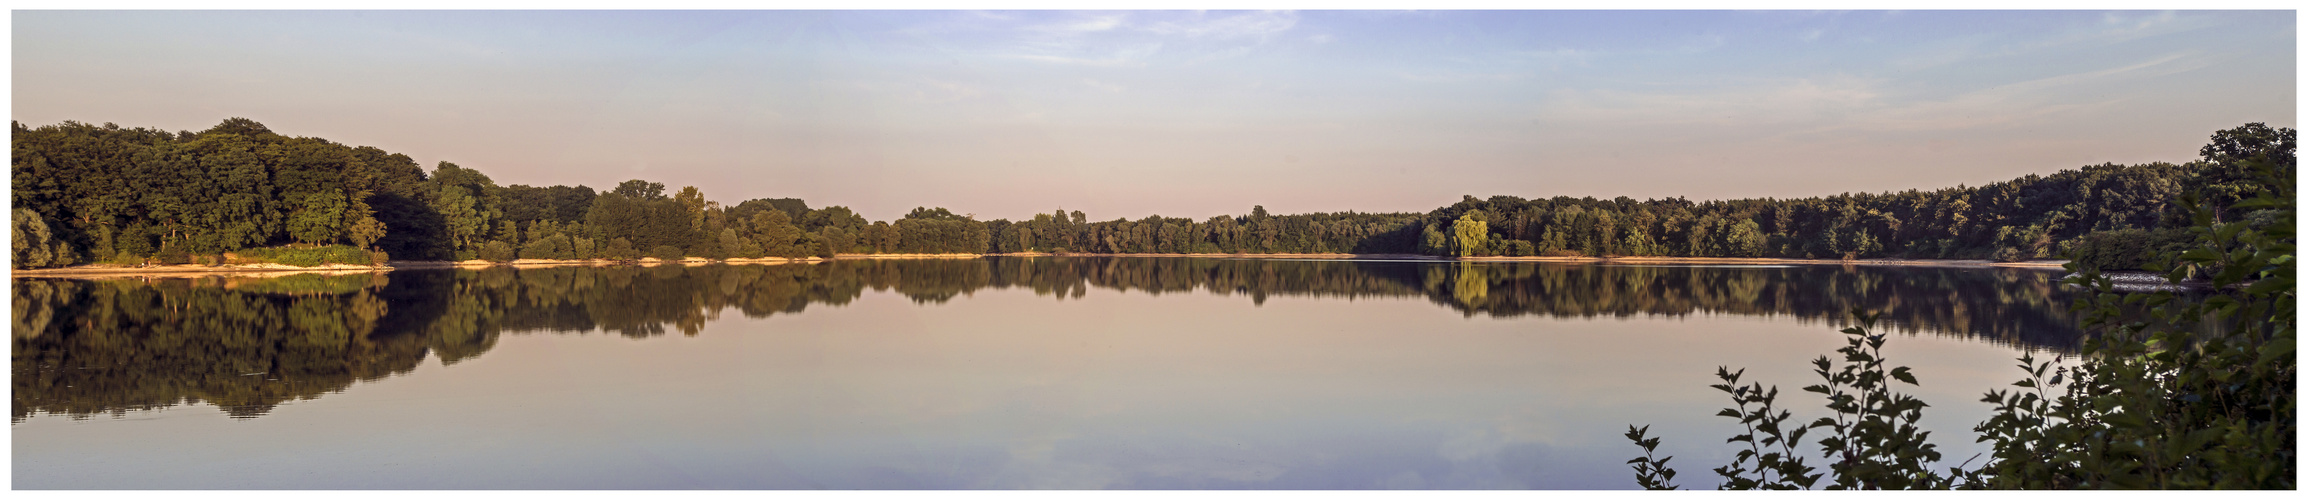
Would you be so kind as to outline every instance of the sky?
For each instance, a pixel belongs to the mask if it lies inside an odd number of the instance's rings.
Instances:
[[[232,116],[255,119],[277,132],[404,152],[428,168],[445,161],[482,171],[501,185],[587,185],[603,191],[628,178],[700,188],[711,201],[801,197],[813,207],[845,205],[873,220],[891,220],[920,205],[1013,221],[1064,208],[1100,220],[1247,214],[1255,204],[1275,213],[1425,211],[1474,195],[1720,199],[1811,196],[1976,185],[2101,163],[2190,162],[2212,132],[2251,122],[2297,127],[2297,14],[2289,11],[1438,11],[1028,11],[198,11],[13,11],[11,119],[33,127],[68,121],[198,132]]]

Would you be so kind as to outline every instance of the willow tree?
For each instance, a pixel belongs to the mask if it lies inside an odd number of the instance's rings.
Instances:
[[[1453,223],[1452,233],[1453,254],[1461,257],[1479,255],[1487,245],[1489,237],[1488,216],[1478,209],[1463,215]]]

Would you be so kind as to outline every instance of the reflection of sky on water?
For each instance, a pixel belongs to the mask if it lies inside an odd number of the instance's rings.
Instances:
[[[1620,436],[1628,424],[1651,424],[1689,487],[1712,486],[1708,468],[1729,462],[1732,421],[1710,416],[1728,400],[1708,387],[1715,366],[1749,367],[1748,379],[1777,385],[1800,421],[1824,414],[1807,392],[1808,360],[1841,345],[1840,335],[1824,325],[1733,315],[1587,320],[1467,317],[1420,300],[1275,298],[1262,304],[1216,295],[1091,292],[1083,300],[1054,302],[1021,290],[981,290],[965,298],[923,307],[893,293],[869,292],[851,304],[759,319],[724,315],[696,336],[509,334],[489,355],[417,370],[326,397],[284,404],[259,420],[232,420],[205,404],[77,421],[45,414],[13,426],[17,488],[1140,488],[1631,488],[1625,460],[1638,451]],[[1927,421],[1952,465],[1975,453],[1968,428],[1986,415],[1977,394],[2012,381],[2012,349],[1953,337],[1897,335],[1887,353],[1922,376]]]

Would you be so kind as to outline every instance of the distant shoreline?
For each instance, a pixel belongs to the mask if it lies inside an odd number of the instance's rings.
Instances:
[[[628,265],[650,267],[665,265],[766,265],[821,262],[834,260],[905,259],[970,259],[992,256],[1027,257],[1180,257],[1266,259],[1405,260],[1484,262],[1544,262],[1623,265],[1659,264],[1682,265],[1840,265],[1983,268],[1999,267],[2059,269],[2066,261],[1995,262],[1984,260],[1897,259],[1868,259],[1850,260],[1828,259],[1670,257],[1471,257],[1457,258],[1412,254],[1289,253],[1283,254],[1057,254],[1035,252],[984,254],[841,254],[832,259],[821,258],[693,259],[666,261],[653,258],[625,261],[601,259],[577,260],[522,259],[503,263],[480,261],[394,261],[384,265],[329,264],[305,267],[276,264],[252,264],[208,266],[190,264],[143,267],[87,265],[47,269],[11,270],[11,278],[171,277],[292,275],[297,274],[356,274],[408,269],[480,269],[492,267],[535,268],[579,266],[598,267]]]

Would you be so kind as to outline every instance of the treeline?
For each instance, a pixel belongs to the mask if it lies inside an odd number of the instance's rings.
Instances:
[[[2216,133],[2195,163],[2093,166],[1974,187],[1806,198],[1693,202],[1685,199],[1469,197],[1424,214],[1356,212],[1272,215],[1259,206],[1242,216],[1089,220],[1083,212],[1059,210],[1014,223],[924,206],[894,221],[870,221],[841,205],[814,209],[798,198],[756,199],[725,207],[692,186],[668,194],[664,184],[631,179],[604,193],[585,186],[500,186],[480,171],[441,161],[429,173],[405,155],[314,138],[282,136],[253,121],[235,117],[200,133],[66,123],[36,128],[13,125],[14,263],[19,268],[61,266],[87,262],[146,263],[223,262],[224,253],[256,247],[345,245],[372,260],[451,260],[828,257],[840,254],[1051,253],[1131,254],[1334,253],[1414,253],[1449,256],[1606,256],[2034,259],[2081,253],[2106,266],[2132,265],[2136,255],[2173,242],[2181,219],[2170,202],[2185,191],[2233,198],[2249,176],[2244,159],[2273,157],[2290,176],[2296,133],[2255,123]]]
[[[1472,196],[1426,215],[1420,253],[1463,256],[1504,255],[1866,258],[1870,257],[1991,259],[2009,261],[2058,257],[2082,250],[2103,267],[2135,266],[2146,251],[2183,241],[2187,217],[2175,201],[2184,193],[2197,191],[2222,207],[2235,202],[2253,180],[2246,162],[2258,157],[2270,160],[2285,178],[2294,178],[2296,134],[2292,128],[2274,129],[2254,123],[2215,133],[2198,161],[2185,164],[2101,165],[1979,186],[1879,194],[1857,193],[1818,198],[1711,201],[1572,198],[1529,200],[1505,195],[1480,200]],[[2248,215],[2224,211],[2220,215],[2231,219]]]
[[[17,267],[41,267],[133,257],[175,256],[295,243],[348,243],[358,247],[411,245],[429,229],[409,218],[414,208],[437,196],[439,183],[459,180],[446,169],[430,178],[410,158],[371,147],[350,147],[320,139],[282,137],[246,119],[233,119],[199,133],[89,126],[72,122],[33,130],[16,123],[12,133],[12,184],[14,255]]]
[[[839,206],[815,211],[792,199],[753,200],[725,210],[691,187],[669,197],[661,184],[631,180],[604,194],[584,186],[500,186],[482,172],[441,161],[429,173],[405,155],[314,138],[283,136],[251,120],[235,118],[199,133],[67,123],[31,129],[17,122],[13,128],[12,187],[15,266],[48,267],[93,262],[130,263],[217,262],[224,253],[259,247],[344,245],[368,251],[366,260],[511,260],[516,258],[789,257],[852,250],[855,235],[867,235],[865,221]]]
[[[1062,300],[1081,297],[1093,288],[1126,293],[1206,293],[1262,302],[1274,297],[1417,298],[1470,315],[1578,318],[1723,314],[1778,316],[1839,324],[1852,306],[1878,310],[1903,330],[1976,338],[2072,353],[2079,333],[2068,320],[2068,293],[2054,286],[2058,271],[1814,266],[1751,268],[1588,266],[1525,262],[1424,263],[1239,259],[1136,259],[1090,256],[1049,258],[842,260],[809,265],[626,266],[417,270],[344,276],[114,280],[21,279],[13,281],[13,416],[18,422],[37,412],[84,416],[207,401],[238,417],[260,416],[279,403],[342,391],[354,384],[415,370],[429,354],[451,365],[492,351],[502,334],[524,332],[609,333],[636,338],[701,333],[711,319],[731,311],[753,318],[803,312],[813,304],[844,305],[872,290],[885,290],[921,303],[941,303],[969,293],[1010,289]]]

